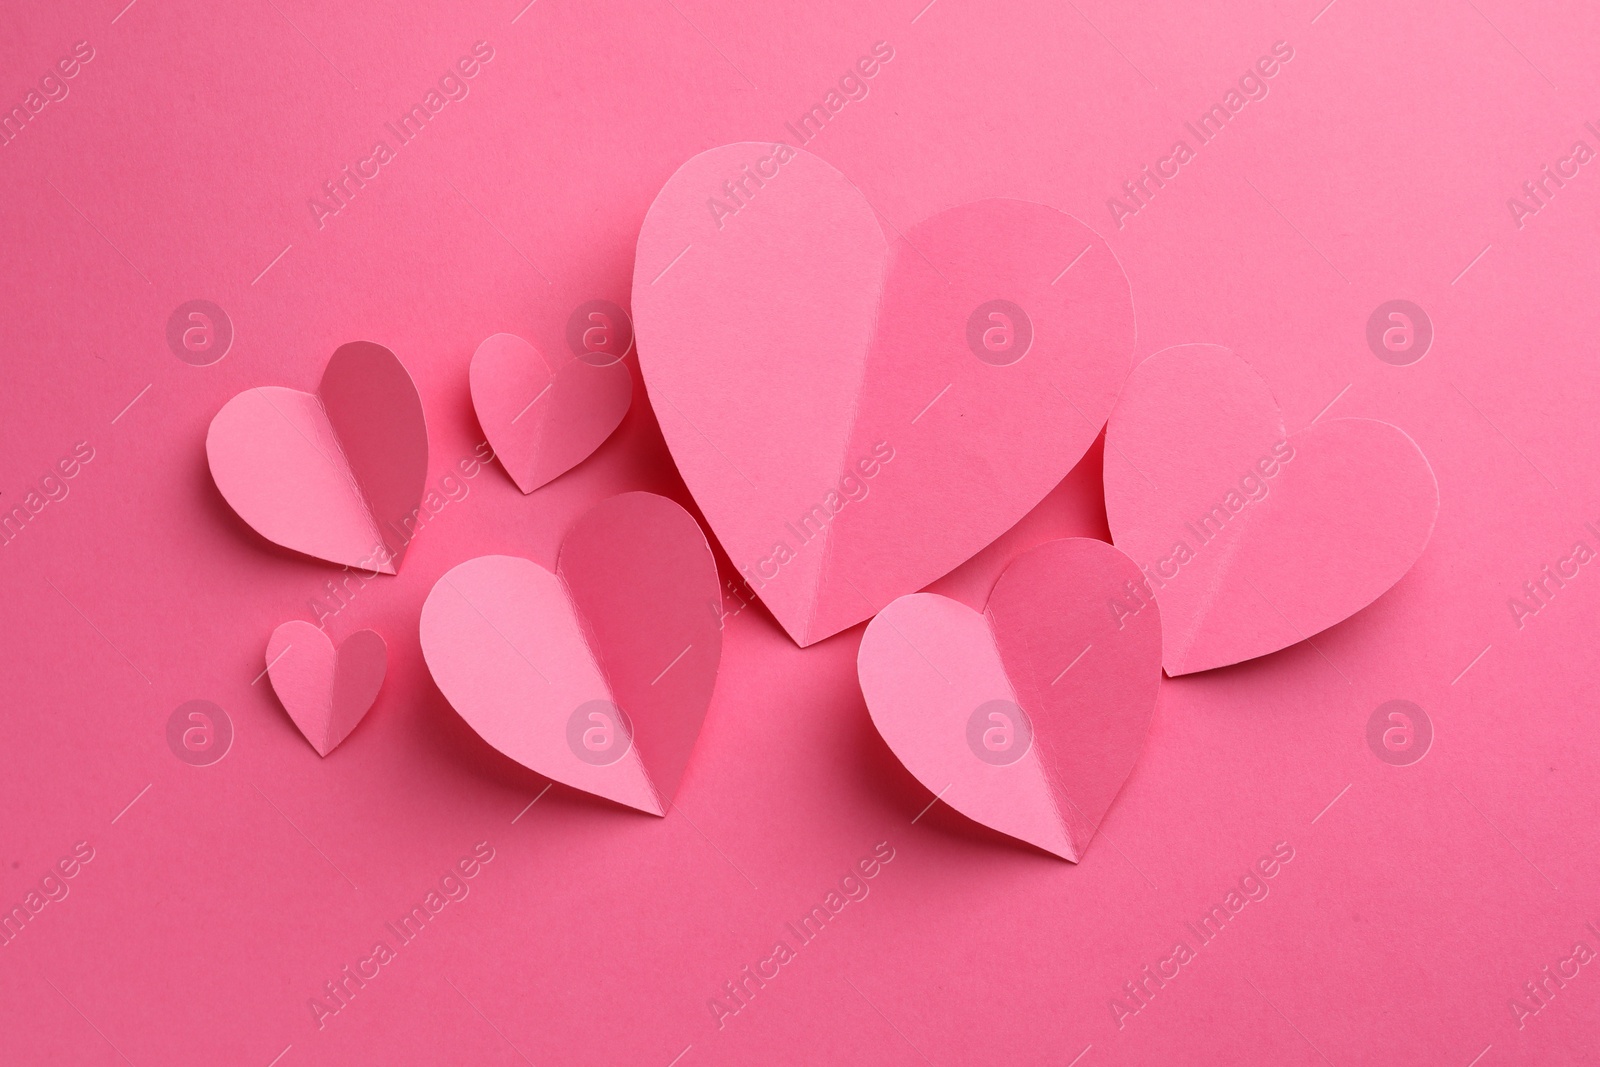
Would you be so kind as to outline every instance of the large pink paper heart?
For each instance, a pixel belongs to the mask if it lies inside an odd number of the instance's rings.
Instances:
[[[1130,366],[1134,327],[1128,284],[1111,251],[1093,231],[1055,209],[1019,201],[991,200],[951,208],[889,239],[865,196],[826,161],[787,146],[746,143],[711,149],[683,165],[661,191],[645,218],[634,263],[633,306],[641,369],[666,441],[690,491],[733,561],[792,638],[804,646],[843,630],[954,568],[1013,525],[1062,479],[1096,438]]]
[[[555,574],[522,557],[484,556],[459,565],[440,578],[423,605],[420,628],[422,650],[433,678],[456,711],[492,746],[516,761],[550,778],[651,814],[666,814],[709,706],[720,659],[719,587],[714,559],[699,525],[682,507],[663,497],[635,491],[601,502],[576,521],[562,542]]]
[[[420,397],[407,371],[388,349],[368,341],[342,345],[330,358],[316,394],[272,386],[252,388],[230,399],[211,421],[206,444],[211,473],[222,495],[245,522],[273,543],[326,560],[393,575],[416,528],[428,461],[427,433]]]
[[[386,644],[380,635],[369,629],[351,634],[336,650],[329,637],[317,626],[299,619],[281,624],[272,634],[267,649],[267,672],[274,690],[297,727],[321,757],[327,755],[344,740],[366,715],[377,695],[386,674]]]
[[[596,354],[592,360],[576,356],[557,368],[549,365],[536,346],[515,335],[500,333],[483,340],[474,354],[469,371],[471,394],[478,419],[495,453],[520,489],[528,494],[572,468],[593,453],[618,426],[631,405],[633,382],[627,367],[614,357]]]
[[[858,656],[858,675],[874,726],[908,770],[940,799],[971,819],[1074,862],[1080,859],[1142,751],[1160,680],[1160,610],[1138,587],[1139,569],[1130,559],[1102,540],[1071,538],[1043,543],[1017,557],[998,578],[983,614],[938,594],[920,593],[897,599],[867,625]]]
[[[1438,487],[1430,465],[1410,436],[1387,422],[1348,418],[1326,420],[1289,435],[1268,385],[1240,358],[1218,345],[1185,345],[1157,352],[1135,368],[1108,423],[1104,474],[1107,515],[1115,543],[1137,561],[1162,609],[1165,670],[1174,676],[1245,661],[1295,644],[1359,611],[1398,581],[1425,550],[1438,510]]]

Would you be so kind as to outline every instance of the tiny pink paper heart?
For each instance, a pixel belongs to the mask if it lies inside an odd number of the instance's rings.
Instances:
[[[998,198],[956,206],[899,231],[888,230],[864,195],[824,159],[785,145],[743,143],[714,148],[689,160],[667,182],[648,211],[639,237],[633,282],[636,340],[645,384],[673,459],[723,548],[781,625],[803,647],[865,620],[896,597],[922,588],[971,557],[1022,518],[1069,472],[1096,438],[1131,366],[1134,324],[1128,283],[1109,246],[1087,226],[1048,206]]]
[[[998,578],[983,614],[938,594],[920,593],[896,599],[866,627],[858,657],[858,676],[874,726],[907,769],[940,799],[972,820],[1077,863],[1142,751],[1160,682],[1160,614],[1155,602],[1140,592],[1138,566],[1110,544],[1084,537],[1047,542],[1018,556]]]
[[[370,629],[353,633],[336,649],[325,632],[307,621],[295,620],[281,624],[273,633],[266,652],[271,685],[298,728],[319,754],[325,757],[353,731],[373,704],[386,674],[386,645],[382,637]]]
[[[721,657],[720,594],[715,563],[704,535],[693,518],[675,502],[652,494],[634,491],[605,500],[579,518],[562,541],[555,573],[518,556],[484,556],[460,564],[440,578],[423,605],[420,623],[421,648],[433,678],[454,709],[491,746],[539,774],[650,814],[665,815],[681,779],[710,701]]]
[[[1439,505],[1436,478],[1420,449],[1402,430],[1383,421],[1349,418],[1328,419],[1289,435],[1271,390],[1248,364],[1224,347],[1186,344],[1157,352],[1133,370],[1108,424],[1104,471],[1107,516],[1114,542],[1142,566],[1147,585],[1161,605],[1165,670],[1175,676],[1242,662],[1293,645],[1353,615],[1394,585],[1421,555],[1431,535]]]
[[[495,453],[522,492],[530,493],[587,459],[615,430],[631,405],[633,382],[626,365],[605,355],[596,362],[577,356],[559,367],[552,367],[534,345],[515,335],[500,333],[483,340],[474,354],[469,371],[471,393],[477,417]]]
[[[207,437],[207,455],[213,478],[226,501],[247,524],[274,543],[327,561],[395,574],[415,524],[427,471],[428,441],[421,400],[409,375],[390,350],[368,341],[341,345],[330,358],[316,394],[275,386],[251,388],[230,399],[212,420]]]

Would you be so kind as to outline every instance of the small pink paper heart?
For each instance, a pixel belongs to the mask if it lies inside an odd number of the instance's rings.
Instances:
[[[1165,672],[1176,676],[1242,662],[1293,645],[1355,614],[1395,584],[1421,555],[1431,536],[1439,505],[1437,482],[1425,455],[1405,432],[1383,421],[1349,418],[1326,419],[1290,435],[1267,383],[1242,359],[1219,345],[1184,345],[1157,352],[1135,368],[1108,423],[1104,475],[1107,516],[1114,542],[1142,566],[1147,585],[1161,605]]]
[[[368,341],[341,345],[330,358],[316,394],[275,386],[252,388],[230,399],[212,420],[207,437],[207,456],[215,483],[234,511],[261,535],[279,545],[328,561],[395,574],[409,539],[407,522],[414,524],[427,473],[428,441],[421,400],[409,375],[390,350]]]
[[[373,704],[386,674],[386,645],[382,637],[370,629],[353,633],[336,649],[325,632],[307,621],[295,620],[281,624],[272,634],[267,650],[268,673],[274,690],[299,730],[319,754],[325,757],[353,731]]]
[[[551,367],[537,348],[521,337],[500,332],[480,343],[470,364],[470,387],[475,411],[492,448],[522,492],[530,493],[584,461],[614,432],[631,405],[633,385],[627,366],[611,356],[575,357],[558,367]]]
[[[646,215],[637,246],[633,286],[636,338],[644,380],[672,458],[724,549],[788,634],[803,647],[865,620],[896,597],[918,590],[965,561],[1017,522],[1065,477],[1097,437],[1132,362],[1134,319],[1128,282],[1108,245],[1086,225],[1046,205],[996,199],[958,205],[899,231],[887,230],[867,198],[826,160],[785,145],[743,143],[714,148],[689,160],[667,182]]]
[[[486,556],[467,561],[442,576],[422,606],[420,642],[430,672],[447,700],[476,732],[500,752],[546,777],[651,814],[665,815],[680,781],[710,702],[721,656],[720,593],[715,562],[705,537],[692,516],[676,503],[652,494],[635,491],[605,500],[580,517],[562,541],[555,573],[518,556]]]
[[[1140,588],[1138,567],[1114,547],[1096,539],[1072,538],[1047,542],[1018,556],[998,578],[983,614],[938,594],[920,593],[896,599],[866,627],[858,656],[858,676],[874,726],[907,769],[941,800],[973,820],[1074,862],[1081,858],[1143,748],[1160,681],[1160,624],[1158,607]]]

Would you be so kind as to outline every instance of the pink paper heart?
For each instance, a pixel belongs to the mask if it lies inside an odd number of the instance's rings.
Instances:
[[[1130,366],[1134,319],[1127,281],[1110,250],[1094,232],[1056,209],[1007,199],[953,207],[889,239],[864,195],[821,158],[786,147],[748,143],[714,148],[690,160],[669,180],[646,215],[636,254],[633,302],[641,368],[660,425],[678,468],[723,547],[790,636],[803,647],[845,629],[956,567],[1014,524],[1063,478],[1096,438]]]
[[[1368,419],[1330,419],[1288,435],[1278,406],[1265,382],[1240,358],[1218,345],[1185,345],[1157,352],[1134,369],[1108,425],[1104,475],[1107,516],[1115,543],[1140,563],[1163,612],[1165,670],[1174,676],[1237,663],[1290,646],[1356,613],[1397,582],[1425,550],[1438,510],[1438,487],[1431,467],[1415,442],[1396,426]]]
[[[299,619],[279,625],[272,634],[267,650],[268,674],[274,690],[297,727],[320,755],[325,757],[345,739],[362,720],[376,698],[386,674],[386,645],[382,637],[370,629],[351,634],[336,650],[329,637],[317,626]]]
[[[215,483],[234,511],[261,535],[279,545],[329,561],[395,574],[415,524],[427,470],[428,442],[421,400],[409,375],[390,350],[368,341],[341,345],[330,359],[316,394],[272,386],[249,389],[230,399],[212,420],[207,437],[207,456]]]
[[[614,357],[595,355],[593,361],[579,356],[553,368],[534,345],[515,335],[499,333],[480,343],[470,365],[470,387],[475,411],[493,449],[518,487],[528,494],[571,469],[594,452],[618,426],[631,405],[633,382],[627,367]]]
[[[938,594],[919,593],[897,599],[867,625],[858,656],[858,676],[874,726],[907,769],[938,798],[973,820],[1076,863],[1142,751],[1160,680],[1160,621],[1155,601],[1138,594],[1138,566],[1111,545],[1094,539],[1070,538],[1043,543],[1017,557],[997,579],[983,614]]]
[[[708,708],[720,660],[720,593],[714,559],[701,528],[684,509],[666,498],[635,491],[601,502],[576,521],[561,544],[555,574],[522,557],[483,556],[454,567],[435,584],[422,609],[420,631],[423,654],[435,682],[452,706],[489,744],[516,761],[550,778],[651,814],[666,814]]]

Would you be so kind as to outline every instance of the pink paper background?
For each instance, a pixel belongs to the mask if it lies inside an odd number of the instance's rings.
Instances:
[[[1600,176],[1589,163],[1519,228],[1505,202],[1600,124],[1599,15],[1572,3],[1324,1],[1148,4],[732,2],[341,4],[119,0],[14,7],[0,50],[0,106],[12,107],[81,39],[95,56],[0,154],[4,358],[0,406],[0,506],[13,507],[81,440],[94,457],[0,552],[0,665],[7,740],[0,762],[0,906],[12,908],[81,840],[94,856],[0,953],[0,1062],[101,1064],[768,1063],[1582,1063],[1600,1056],[1600,970],[1590,962],[1520,1028],[1507,1003],[1600,927],[1592,563],[1518,627],[1506,602],[1600,527],[1593,343]],[[204,428],[230,395],[260,383],[312,390],[330,351],[353,338],[386,344],[406,363],[425,399],[434,488],[478,443],[466,367],[481,338],[504,329],[556,350],[572,307],[595,298],[625,303],[639,221],[663,180],[695,151],[739,139],[775,139],[879,39],[896,55],[808,146],[848,174],[896,228],[968,199],[1006,195],[1060,206],[1104,233],[1132,279],[1142,356],[1177,342],[1228,344],[1268,378],[1293,431],[1323,411],[1395,421],[1417,440],[1438,474],[1442,507],[1432,543],[1412,573],[1371,608],[1305,644],[1241,667],[1164,683],[1146,751],[1083,863],[1074,867],[977,828],[930,800],[872,731],[854,676],[859,627],[802,652],[754,605],[729,618],[718,689],[672,814],[660,821],[554,787],[494,753],[447,707],[417,654],[417,611],[437,576],[469,556],[511,552],[551,565],[567,524],[604,496],[640,488],[685,498],[645,403],[590,460],[529,499],[491,465],[424,527],[397,577],[372,581],[327,622],[335,639],[371,626],[390,643],[390,675],[369,717],[327,761],[316,757],[258,676],[268,635],[341,572],[269,545],[233,516],[206,473]],[[495,58],[320,231],[306,204],[481,39]],[[1157,159],[1278,40],[1295,59],[1120,230],[1105,201]],[[307,1004],[483,840],[494,859],[321,1030]],[[895,858],[720,1031],[706,1005],[884,840]],[[936,589],[979,604],[1006,554],[1048,536],[1103,532],[1095,451],[1022,528]],[[1426,359],[1395,368],[1366,348],[1367,315],[1397,296],[1423,305],[1437,333]],[[167,349],[167,316],[193,297],[225,307],[237,336],[221,363],[193,368]],[[237,736],[221,763],[189,767],[167,747],[167,719],[191,698],[225,707]],[[1365,741],[1372,710],[1397,697],[1426,709],[1434,749],[1409,768],[1381,763]],[[1210,945],[1185,930],[1281,840],[1295,855]],[[1196,957],[1119,1029],[1108,1003],[1182,938]]]

